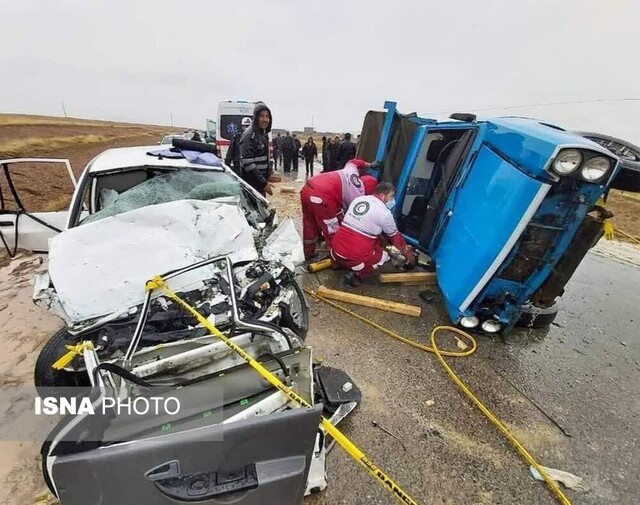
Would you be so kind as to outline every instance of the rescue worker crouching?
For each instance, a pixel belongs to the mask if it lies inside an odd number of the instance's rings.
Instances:
[[[398,230],[394,217],[391,211],[395,205],[395,189],[393,185],[384,181],[377,185],[372,195],[358,197],[351,203],[338,230],[333,238],[331,246],[331,258],[337,265],[352,270],[343,277],[343,283],[354,287],[390,259],[389,254],[384,250],[386,239],[399,250],[406,257],[408,265],[415,265],[416,257],[411,247],[407,245],[402,234]]]
[[[321,235],[329,247],[342,219],[344,212],[355,198],[372,193],[378,181],[373,176],[359,175],[368,167],[379,168],[380,162],[368,163],[361,159],[354,159],[347,163],[343,170],[322,173],[310,178],[302,189],[300,194],[303,217],[303,240],[305,259],[309,260],[316,255],[316,241]]]
[[[268,135],[271,129],[272,123],[272,117],[270,109],[262,102],[257,102],[255,106],[252,124],[244,132],[240,140],[240,156],[241,160],[242,176],[244,180],[264,196],[266,192],[271,195],[273,194],[273,185],[268,182],[270,175],[269,150],[269,139]]]

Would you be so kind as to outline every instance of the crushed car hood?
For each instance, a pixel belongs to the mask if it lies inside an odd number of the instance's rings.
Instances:
[[[182,200],[138,209],[67,230],[52,239],[50,245],[48,278],[36,280],[35,302],[62,317],[70,328],[79,323],[98,320],[110,315],[118,317],[144,301],[146,281],[156,275],[195,263],[210,257],[228,254],[233,262],[251,261],[259,258],[254,236],[258,236],[260,232],[249,225],[241,209],[234,204],[195,200]],[[290,231],[281,235],[284,240],[268,240],[262,253],[273,258],[287,250],[291,257],[298,257],[302,248],[301,241],[292,224],[285,221],[279,228]],[[172,288],[178,291],[197,288],[200,281],[213,277],[215,266],[197,269],[172,280]]]

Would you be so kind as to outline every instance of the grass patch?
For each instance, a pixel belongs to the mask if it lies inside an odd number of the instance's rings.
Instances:
[[[72,199],[72,193],[67,195],[60,195],[48,201],[44,207],[42,211],[45,212],[50,212],[68,210]]]
[[[141,132],[134,135],[96,135],[92,134],[68,136],[48,137],[29,137],[11,140],[0,144],[0,157],[25,156],[30,156],[46,152],[46,153],[71,147],[76,147],[80,146],[84,147],[102,144],[113,141],[126,140],[147,136],[154,135],[154,132]]]
[[[0,114],[0,126],[65,126],[88,127],[104,127],[125,128],[152,129],[156,131],[178,130],[181,128],[173,128],[169,126],[139,124],[85,119],[42,116],[32,115],[10,114]]]

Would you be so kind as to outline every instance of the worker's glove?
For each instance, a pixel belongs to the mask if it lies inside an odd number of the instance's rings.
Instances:
[[[383,164],[382,161],[377,160],[373,162],[372,162],[370,166],[370,168],[377,170],[381,170],[383,168]]]
[[[403,254],[405,257],[407,261],[406,260],[406,265],[408,268],[412,268],[416,266],[417,262],[417,257],[413,250],[410,246],[407,246],[403,252]]]

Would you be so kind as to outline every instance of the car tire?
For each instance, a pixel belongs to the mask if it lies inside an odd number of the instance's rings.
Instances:
[[[516,326],[531,328],[544,328],[549,326],[556,319],[558,312],[558,304],[554,303],[551,307],[543,308],[537,307],[531,304],[521,306],[522,312]]]
[[[576,132],[580,135],[595,142],[611,151],[615,156],[620,156],[616,150],[610,149],[604,144],[611,143],[626,148],[628,153],[627,157],[620,157],[623,166],[627,167],[634,170],[640,170],[640,147],[633,144],[627,141],[611,136],[593,132]]]
[[[61,329],[50,338],[42,349],[36,361],[34,373],[34,382],[39,394],[53,395],[59,388],[91,386],[88,376],[83,372],[71,372],[64,370],[56,370],[51,367],[67,350],[65,346],[72,343],[71,336],[66,329]]]

